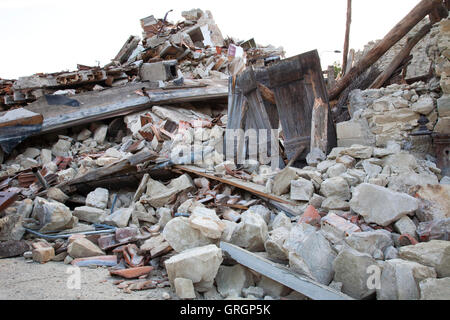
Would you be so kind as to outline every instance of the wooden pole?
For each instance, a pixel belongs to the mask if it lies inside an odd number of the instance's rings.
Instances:
[[[402,49],[399,54],[395,57],[391,63],[387,68],[373,83],[370,87],[372,89],[378,89],[383,86],[384,83],[390,78],[393,73],[402,63],[410,54],[411,50],[415,47],[420,40],[423,39],[430,30],[432,26],[431,24],[427,24],[413,37],[409,39],[405,46]]]
[[[350,34],[350,30],[352,15],[352,0],[347,0],[347,16],[346,29],[344,45],[343,58],[342,71],[342,75],[344,76],[346,72],[348,60],[349,42]]]
[[[329,92],[329,99],[332,100],[338,97],[341,92],[347,88],[349,84],[374,63],[395,44],[407,34],[411,29],[434,9],[437,5],[441,4],[441,0],[422,0],[416,7],[411,10],[407,16],[403,19],[384,37],[382,41],[366,54],[362,60],[354,67],[338,82],[336,87]]]

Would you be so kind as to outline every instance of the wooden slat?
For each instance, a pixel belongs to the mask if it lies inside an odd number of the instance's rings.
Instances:
[[[240,264],[255,271],[304,295],[314,300],[354,300],[353,298],[326,286],[293,272],[287,268],[234,245],[227,243],[221,241],[220,248],[227,253],[236,261]]]
[[[270,83],[270,88],[274,91],[277,104],[278,112],[285,137],[285,146],[287,157],[290,161],[295,156],[300,147],[305,146],[305,151],[300,159],[304,160],[310,149],[312,111],[315,99],[320,98],[328,106],[328,98],[325,84],[321,68],[318,52],[314,50],[282,61],[274,66],[268,68]],[[335,138],[335,130],[330,114],[327,128],[330,139],[326,150],[329,151],[336,145]]]
[[[281,198],[265,192],[265,187],[251,182],[247,182],[236,178],[230,177],[224,178],[215,176],[206,172],[206,170],[193,166],[184,166],[178,165],[173,168],[181,171],[190,173],[223,183],[244,190],[261,197],[265,199],[269,199],[281,203],[296,206],[296,203],[290,202]]]
[[[113,88],[99,92],[88,92],[70,97],[80,102],[80,107],[54,106],[48,105],[46,99],[39,99],[25,108],[33,112],[43,115],[44,119],[42,129],[38,134],[50,132],[62,129],[106,119],[121,116],[140,111],[155,105],[179,103],[224,98],[228,97],[228,89],[225,81],[198,80],[196,84],[206,84],[206,87],[186,88],[175,90],[152,89],[150,84],[146,83],[131,84],[123,87]],[[145,87],[149,96],[140,96],[135,92]]]

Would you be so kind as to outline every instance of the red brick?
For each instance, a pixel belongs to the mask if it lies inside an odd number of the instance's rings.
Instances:
[[[321,220],[321,217],[317,210],[316,210],[314,206],[310,205],[305,211],[304,213],[298,221],[299,224],[304,223],[312,225],[319,225]]]
[[[128,279],[133,279],[138,278],[149,273],[153,270],[153,267],[149,266],[145,266],[147,267],[140,267],[127,269],[119,270],[111,270],[110,273],[112,275],[119,276]]]

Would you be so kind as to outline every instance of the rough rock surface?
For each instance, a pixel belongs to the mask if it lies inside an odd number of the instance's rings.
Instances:
[[[178,217],[168,222],[164,229],[163,234],[165,238],[173,249],[177,252],[180,253],[188,249],[205,246],[213,243],[213,240],[203,235],[199,230],[192,228],[189,219],[182,217]]]
[[[203,292],[207,291],[213,286],[216,275],[223,260],[222,256],[222,252],[215,244],[202,247],[198,247],[191,249],[185,251],[170,258],[169,260],[165,261],[165,265],[169,279],[173,283],[176,278],[183,278],[192,280],[197,290]]]
[[[416,245],[409,246],[403,247],[399,249],[399,258],[406,260],[414,261],[418,263],[422,264],[426,266],[434,267],[437,273],[438,277],[450,277],[450,241],[433,240],[426,243],[420,243]]]
[[[257,252],[264,251],[264,244],[268,236],[268,228],[266,223],[263,218],[259,215],[251,211],[248,211],[242,214],[241,221],[238,225],[234,231],[231,239],[231,243],[246,249],[250,251]]]
[[[418,200],[406,194],[398,193],[382,187],[370,184],[364,183],[355,188],[352,199],[350,202],[351,209],[365,218],[366,222],[375,223],[382,226],[386,226],[400,219],[408,214],[413,213],[418,209]]]

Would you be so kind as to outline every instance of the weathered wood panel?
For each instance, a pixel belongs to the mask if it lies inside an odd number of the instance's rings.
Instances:
[[[274,91],[277,104],[278,112],[285,138],[285,151],[289,160],[293,158],[301,147],[305,147],[305,152],[300,156],[300,160],[304,160],[310,149],[312,112],[315,99],[320,98],[328,107],[328,99],[325,82],[323,78],[318,52],[315,50],[285,60],[273,66],[268,68],[270,82],[270,86]],[[330,115],[329,117],[328,134],[330,141],[327,147],[328,151],[336,145],[335,138],[336,140],[335,128]]]

